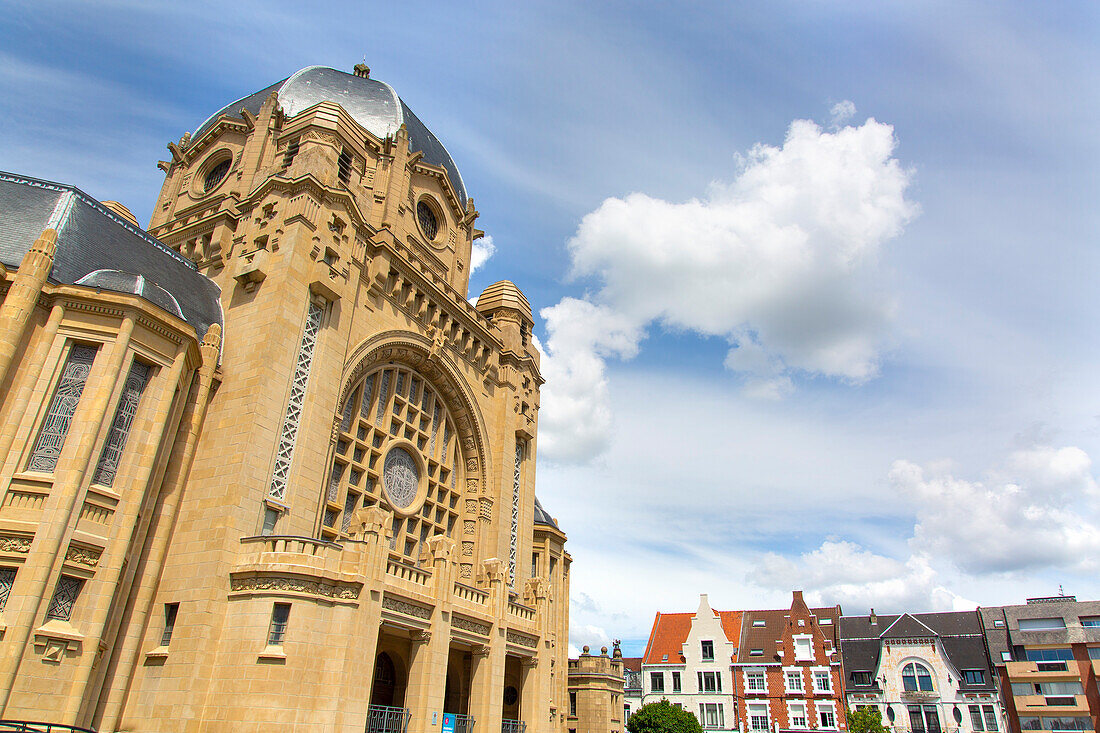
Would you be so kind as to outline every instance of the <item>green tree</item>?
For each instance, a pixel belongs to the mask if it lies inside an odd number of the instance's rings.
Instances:
[[[881,713],[877,707],[868,706],[852,711],[850,708],[847,712],[848,729],[850,733],[887,733],[887,729],[883,726]]]
[[[667,699],[662,698],[659,702],[644,705],[636,712],[631,715],[627,723],[627,730],[631,733],[703,733],[700,723],[692,713],[669,703]]]

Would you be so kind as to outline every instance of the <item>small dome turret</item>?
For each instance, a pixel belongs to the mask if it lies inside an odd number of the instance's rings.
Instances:
[[[519,311],[527,321],[533,323],[533,319],[531,307],[527,299],[515,284],[508,280],[502,280],[491,285],[482,292],[477,301],[476,306],[477,310],[486,316],[491,318],[493,313],[501,309],[511,309]]]

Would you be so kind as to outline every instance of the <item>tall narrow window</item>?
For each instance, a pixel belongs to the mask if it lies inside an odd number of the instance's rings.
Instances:
[[[66,621],[70,620],[75,603],[84,584],[83,579],[62,575],[59,579],[46,614],[46,619]]]
[[[284,172],[290,167],[299,150],[300,139],[296,138],[290,141],[284,155],[282,163],[282,168]]]
[[[0,612],[5,606],[14,582],[16,571],[14,568],[0,568]]]
[[[160,643],[160,646],[168,646],[171,640],[173,634],[180,603],[166,603],[164,606],[164,626]]]
[[[703,640],[701,643],[701,656],[703,661],[712,661],[714,658],[714,648],[712,640]]]
[[[71,349],[56,388],[45,420],[41,428],[28,465],[28,470],[47,472],[53,472],[61,452],[75,412],[92,367],[97,350],[94,346],[74,345]]]
[[[349,184],[352,167],[352,156],[345,148],[341,153],[338,159],[338,170],[339,180],[346,185]]]
[[[291,467],[298,429],[302,413],[314,349],[320,327],[323,310],[319,305],[311,302],[308,307],[307,317],[302,336],[289,397],[283,422],[269,492],[270,496],[278,500],[284,499]]]
[[[148,381],[151,367],[135,360],[127,377],[111,427],[93,477],[93,482],[105,486],[112,486],[131,427],[142,395]]]
[[[281,646],[284,642],[288,623],[290,608],[290,604],[286,603],[274,603],[273,608],[268,637],[268,646]]]
[[[277,510],[271,507],[265,506],[263,525],[262,524],[261,535],[265,536],[273,534],[276,525],[281,513]]]
[[[517,439],[515,447],[515,456],[510,534],[509,575],[509,584],[511,588],[515,588],[516,556],[517,552],[519,521],[519,512],[521,485],[522,466],[525,450],[525,441]]]

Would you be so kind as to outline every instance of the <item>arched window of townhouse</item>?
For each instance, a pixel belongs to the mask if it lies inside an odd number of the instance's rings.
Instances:
[[[902,673],[903,689],[906,691],[933,691],[933,686],[932,677],[928,669],[920,663],[912,662],[904,667]]]

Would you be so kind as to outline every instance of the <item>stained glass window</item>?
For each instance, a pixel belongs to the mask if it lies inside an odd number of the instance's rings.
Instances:
[[[71,349],[66,363],[56,387],[46,418],[42,426],[27,468],[33,471],[53,472],[61,452],[75,412],[92,367],[97,350],[94,346],[74,345]]]
[[[147,384],[151,369],[148,365],[134,361],[125,383],[118,407],[93,477],[93,483],[108,486],[112,485],[134,420],[143,391]]]
[[[327,484],[322,523],[329,537],[348,532],[352,513],[362,506],[380,506],[402,510],[418,508],[412,517],[394,517],[392,548],[415,561],[425,540],[436,534],[453,535],[460,510],[457,478],[462,466],[458,437],[440,394],[422,376],[405,367],[387,366],[368,375],[350,390],[348,399],[339,409],[337,447]],[[428,486],[423,506],[415,505],[425,480]]]
[[[4,608],[11,591],[17,571],[13,568],[0,568],[0,611]]]
[[[84,579],[61,575],[59,579],[46,614],[46,620],[55,619],[65,621],[70,620],[75,603],[84,584]]]

